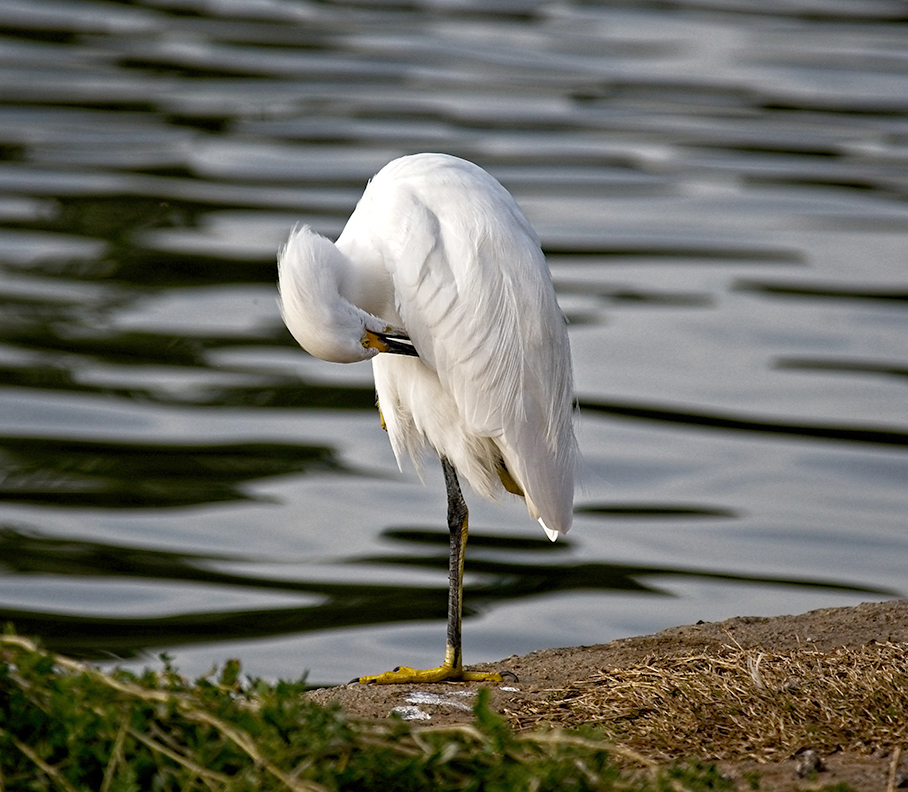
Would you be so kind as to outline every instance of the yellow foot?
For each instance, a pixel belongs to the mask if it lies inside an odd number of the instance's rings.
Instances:
[[[376,675],[360,677],[357,681],[363,684],[415,684],[432,683],[446,681],[459,681],[476,682],[480,681],[499,682],[503,681],[501,674],[494,672],[473,672],[447,665],[443,665],[436,668],[424,670],[419,670],[405,666],[399,667],[391,671]]]

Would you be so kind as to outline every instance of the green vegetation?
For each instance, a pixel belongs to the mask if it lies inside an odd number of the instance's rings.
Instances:
[[[604,743],[591,732],[584,734],[550,730],[524,734],[513,731],[480,695],[473,725],[438,728],[415,727],[396,719],[373,722],[351,720],[338,709],[327,709],[305,701],[305,681],[269,683],[258,679],[243,685],[238,662],[230,661],[218,677],[187,682],[165,661],[162,670],[134,674],[120,669],[109,673],[41,649],[26,639],[10,634],[0,638],[0,791],[9,792],[44,790],[108,792],[190,790],[321,792],[339,790],[417,791],[472,790],[511,792],[515,790],[716,790],[733,788],[714,768],[695,764],[661,769],[634,752]]]

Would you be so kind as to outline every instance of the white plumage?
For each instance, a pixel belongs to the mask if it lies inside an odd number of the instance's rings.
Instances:
[[[335,244],[304,227],[295,230],[278,257],[282,315],[294,337],[312,355],[339,363],[372,359],[378,401],[398,464],[408,455],[419,469],[427,445],[460,472],[481,496],[497,498],[508,475],[524,494],[530,515],[540,520],[551,539],[571,528],[576,446],[572,426],[573,391],[568,336],[537,236],[510,194],[484,170],[468,161],[441,154],[420,154],[393,160],[372,179]],[[418,356],[379,353],[382,344],[370,343],[366,330],[382,339],[408,336]]]

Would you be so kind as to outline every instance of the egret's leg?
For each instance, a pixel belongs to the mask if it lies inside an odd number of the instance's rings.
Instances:
[[[448,619],[447,632],[447,643],[444,663],[437,668],[421,670],[403,666],[386,673],[358,678],[360,683],[384,684],[407,683],[424,683],[444,681],[502,681],[501,674],[465,671],[462,666],[461,629],[463,602],[463,581],[465,552],[468,535],[468,510],[462,495],[455,469],[447,459],[441,458],[448,498],[448,525],[450,536]]]

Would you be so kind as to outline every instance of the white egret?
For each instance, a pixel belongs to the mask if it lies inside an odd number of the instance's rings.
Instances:
[[[392,161],[373,177],[335,244],[306,227],[295,228],[278,257],[281,316],[302,348],[322,360],[345,363],[372,359],[378,406],[399,466],[408,455],[420,473],[423,451],[430,446],[441,459],[448,498],[448,526],[451,538],[447,651],[441,667],[422,671],[406,667],[358,681],[375,683],[500,679],[498,675],[464,671],[460,652],[464,556],[468,530],[467,510],[456,474],[463,474],[477,493],[494,500],[504,489],[525,498],[527,509],[553,541],[571,527],[575,457],[571,358],[565,320],[558,306],[549,271],[536,234],[508,191],[476,164],[444,154],[417,154]]]

